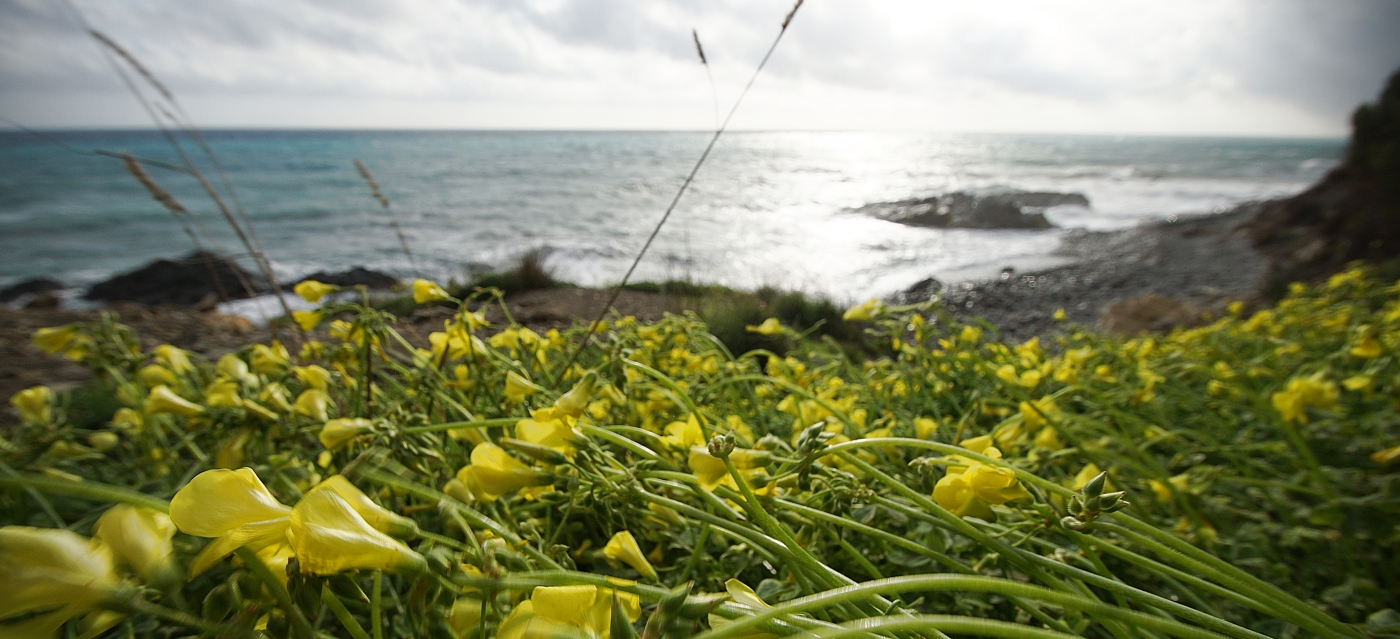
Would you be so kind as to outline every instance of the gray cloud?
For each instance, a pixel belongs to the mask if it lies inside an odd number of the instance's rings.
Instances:
[[[1400,4],[1390,0],[1203,0],[1133,5],[1111,2],[1068,5],[1027,0],[986,5],[891,0],[809,2],[769,69],[769,90],[844,99],[849,95],[886,96],[906,104],[1001,103],[1042,97],[1097,110],[1121,100],[1173,101],[1208,94],[1225,104],[1232,100],[1277,103],[1321,122],[1339,122],[1359,101],[1373,97],[1386,75],[1400,63]],[[690,28],[699,28],[724,93],[742,82],[775,33],[790,0],[231,0],[215,3],[176,0],[78,1],[92,23],[129,47],[181,95],[402,101],[421,99],[608,105],[683,90],[697,77]],[[0,104],[35,104],[69,94],[120,93],[109,68],[59,4],[40,0],[0,0]]]

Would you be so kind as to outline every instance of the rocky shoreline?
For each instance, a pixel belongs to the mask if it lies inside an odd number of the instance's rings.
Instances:
[[[1062,324],[1053,317],[1062,308],[1067,322],[1122,333],[1161,330],[1198,321],[1202,313],[1222,310],[1229,301],[1261,302],[1260,292],[1269,274],[1269,256],[1253,247],[1244,224],[1253,218],[1262,203],[1247,203],[1225,213],[1166,221],[1113,232],[1073,232],[1065,237],[1057,254],[1072,261],[1064,266],[1027,273],[1004,270],[999,278],[945,286],[929,279],[895,295],[894,302],[917,303],[937,295],[954,317],[984,319],[999,331],[1003,340],[1014,342],[1055,333]]]

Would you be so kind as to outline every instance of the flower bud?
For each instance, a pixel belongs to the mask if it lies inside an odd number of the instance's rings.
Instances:
[[[709,441],[707,449],[710,455],[722,460],[728,458],[735,448],[735,440],[732,432],[727,432],[722,434],[713,436]]]
[[[120,559],[147,583],[163,590],[179,584],[180,574],[174,563],[172,541],[176,528],[168,515],[151,509],[124,504],[118,504],[108,509],[93,526],[93,536],[109,545]]]
[[[204,408],[180,397],[166,385],[158,385],[151,390],[144,403],[144,411],[148,414],[158,414],[167,413],[191,417],[204,413]]]
[[[1090,498],[1099,496],[1103,491],[1107,478],[1107,472],[1101,472],[1096,476],[1084,485],[1081,491],[1086,498]]]
[[[369,420],[362,418],[342,418],[327,421],[320,432],[319,440],[327,450],[336,451],[346,447],[357,437],[372,430],[373,424]]]
[[[313,280],[306,280],[297,284],[294,288],[294,292],[308,302],[313,304],[317,303],[326,295],[339,290],[338,286],[326,284]]]
[[[45,424],[52,420],[52,411],[50,407],[50,402],[53,394],[50,388],[46,386],[35,386],[15,393],[10,399],[10,403],[20,413],[21,419],[24,423]]]

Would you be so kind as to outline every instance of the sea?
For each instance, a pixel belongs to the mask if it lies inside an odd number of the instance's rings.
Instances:
[[[193,161],[234,211],[241,208],[282,281],[319,271],[361,266],[405,277],[466,281],[485,271],[509,267],[526,251],[541,250],[557,278],[590,287],[620,281],[713,134],[701,132],[205,130],[202,147],[187,136],[150,131],[92,131],[0,132],[0,287],[41,275],[79,288],[159,258],[183,256],[196,248],[182,227],[114,157],[92,153],[97,149],[177,165]],[[930,277],[950,283],[991,276],[1008,266],[1020,270],[1052,266],[1061,237],[1076,230],[1112,230],[1177,216],[1219,213],[1244,201],[1285,196],[1303,190],[1336,164],[1346,144],[1340,139],[953,134],[869,132],[728,132],[721,137],[640,265],[632,281],[684,280],[750,289],[766,286],[796,289],[846,302],[886,295]],[[1054,207],[1045,212],[1056,228],[1048,230],[980,230],[916,228],[876,219],[852,210],[865,204],[956,192],[984,193],[1010,189],[1083,193],[1091,205]],[[202,241],[238,257],[246,252],[197,179],[153,164],[147,172],[193,214]],[[385,211],[357,172],[355,159],[369,168],[391,206]],[[410,261],[391,226],[396,220],[414,258]]]

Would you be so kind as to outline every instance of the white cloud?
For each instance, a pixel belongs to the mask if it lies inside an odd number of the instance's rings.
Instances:
[[[809,0],[736,122],[740,128],[906,129],[1132,133],[1342,134],[1350,108],[1377,93],[1384,77],[1400,63],[1400,3],[1383,0],[1195,0],[1175,2],[1007,0],[973,3],[920,0]],[[690,28],[700,30],[723,104],[733,99],[775,33],[790,0],[248,0],[198,4],[179,0],[77,1],[92,24],[129,48],[175,91],[200,123],[209,126],[468,128],[706,128],[714,119],[709,88],[690,41]],[[38,126],[142,126],[146,123],[98,53],[58,4],[37,0],[0,0],[0,114]]]

